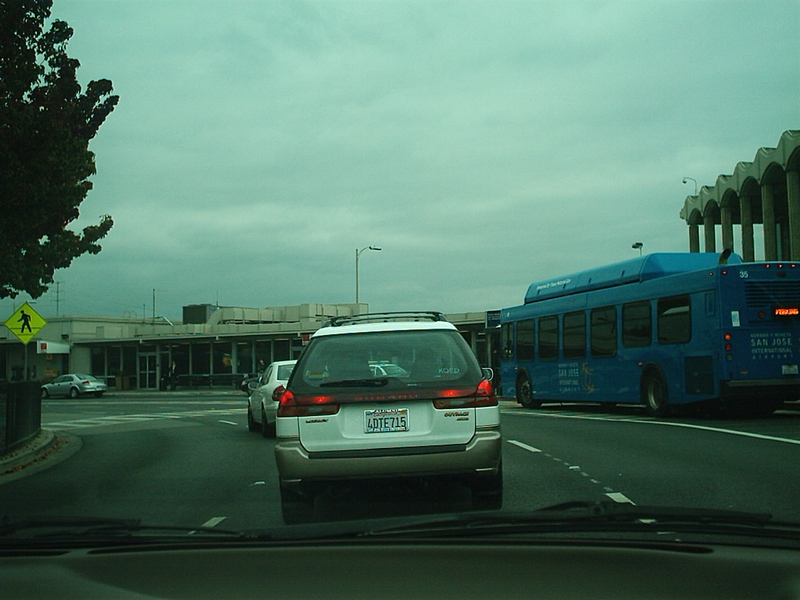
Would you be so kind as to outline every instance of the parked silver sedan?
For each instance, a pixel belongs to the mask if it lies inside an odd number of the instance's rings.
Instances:
[[[297,361],[293,360],[285,360],[271,363],[256,382],[250,384],[251,391],[248,401],[248,427],[250,431],[261,431],[264,437],[275,437],[276,415],[280,394],[284,391],[287,382]]]
[[[77,398],[84,394],[93,394],[99,397],[107,390],[107,384],[89,374],[66,374],[56,377],[52,382],[41,385],[43,399],[52,396],[69,396],[73,398]]]

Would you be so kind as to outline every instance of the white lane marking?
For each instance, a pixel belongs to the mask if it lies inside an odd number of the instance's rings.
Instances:
[[[508,411],[507,414],[536,417],[575,418],[573,419],[596,420],[610,422],[623,422],[669,426],[688,428],[735,435],[771,441],[800,445],[800,440],[779,437],[715,427],[684,423],[665,421],[632,419],[626,418],[613,418],[594,416],[541,413],[514,412]]]
[[[94,417],[65,421],[46,422],[42,425],[47,428],[62,429],[117,425],[128,423],[144,422],[162,419],[173,419],[194,418],[215,415],[229,415],[240,411],[236,410],[222,409],[211,409],[199,411],[181,412],[120,415],[114,415]],[[232,422],[226,422],[233,425],[238,425]]]
[[[605,495],[615,502],[635,505],[635,503],[620,492],[614,492],[611,488],[605,487],[606,493]],[[580,466],[566,464],[562,459],[545,454],[554,461],[568,465],[568,470],[577,471],[583,476],[588,478],[594,484],[601,485],[600,481],[591,477],[590,475],[582,470]],[[506,440],[510,443],[523,449],[533,453],[542,453],[542,450],[526,444],[517,440]]]
[[[238,426],[238,423],[233,422],[231,421],[223,420],[219,420],[220,423],[226,424],[234,426]]]
[[[228,517],[215,517],[208,520],[208,521],[201,525],[202,528],[212,528],[214,527],[227,518]],[[193,535],[197,533],[197,530],[192,530],[186,535]]]
[[[201,526],[201,527],[206,528],[210,528],[214,527],[223,521],[228,517],[215,517],[210,519]]]
[[[541,450],[523,443],[516,440],[506,440],[510,443],[530,452],[535,453],[541,453]]]
[[[605,495],[615,502],[620,503],[625,503],[635,505],[635,503],[622,493],[618,492],[609,492]]]

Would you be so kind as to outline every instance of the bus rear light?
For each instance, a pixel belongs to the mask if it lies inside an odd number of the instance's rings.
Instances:
[[[731,342],[733,337],[731,333],[724,333],[724,337],[725,343],[724,347],[727,352],[732,351],[733,347],[732,343]]]

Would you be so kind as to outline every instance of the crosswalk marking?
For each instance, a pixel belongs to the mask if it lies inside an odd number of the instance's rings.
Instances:
[[[208,416],[238,414],[247,409],[206,409],[208,410],[162,413],[151,413],[127,415],[112,415],[78,419],[43,423],[46,428],[55,429],[75,429],[102,426],[116,425],[161,420],[193,418]]]

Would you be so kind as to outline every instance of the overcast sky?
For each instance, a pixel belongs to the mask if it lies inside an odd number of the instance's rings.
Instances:
[[[152,316],[154,288],[157,313],[175,321],[189,304],[259,307],[355,301],[355,251],[373,244],[383,251],[365,251],[360,257],[360,299],[374,310],[433,309],[448,312],[494,309],[520,304],[531,282],[637,256],[630,244],[641,240],[645,252],[688,250],[688,231],[678,214],[695,183],[709,185],[764,146],[775,146],[784,130],[800,128],[800,4],[799,0],[712,1],[690,0],[591,1],[287,1],[55,0],[53,14],[75,29],[67,52],[81,62],[80,82],[108,77],[121,100],[90,145],[96,154],[97,174],[74,229],[97,223],[104,213],[116,222],[96,256],[83,256],[56,274],[56,285],[33,306],[45,317],[59,315]],[[7,316],[27,295],[0,303]]]

